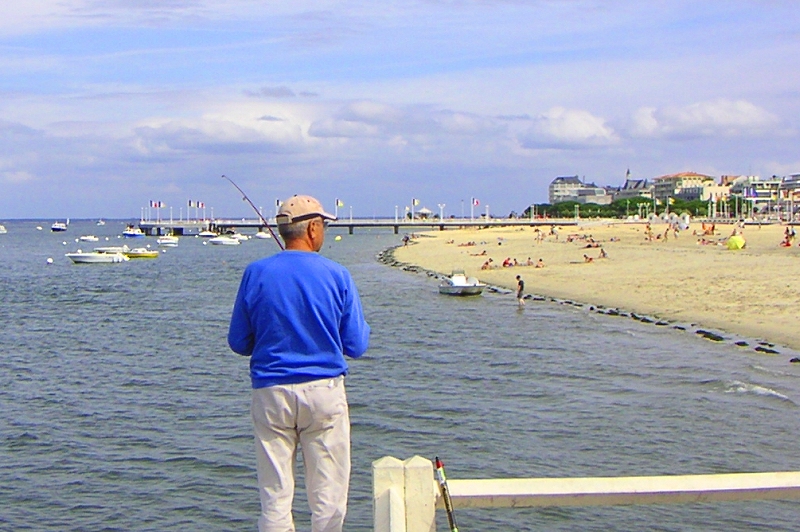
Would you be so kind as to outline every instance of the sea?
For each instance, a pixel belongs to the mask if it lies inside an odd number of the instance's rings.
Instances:
[[[776,345],[777,354],[760,353],[728,341],[714,342],[692,331],[594,312],[587,306],[532,300],[520,311],[512,293],[488,292],[478,297],[460,298],[438,295],[436,277],[385,265],[375,257],[401,240],[389,230],[330,230],[321,253],[348,266],[357,284],[372,331],[370,350],[351,364],[346,386],[351,407],[353,467],[346,531],[372,530],[372,463],[384,456],[442,458],[449,479],[666,475],[800,470],[800,366],[789,361],[798,354]],[[73,264],[64,253],[101,245],[158,246],[154,237],[122,240],[120,234],[130,220],[72,221],[65,233],[52,233],[47,220],[4,221],[9,233],[0,235],[0,531],[255,531],[259,509],[249,405],[248,359],[230,352],[226,342],[228,320],[243,268],[252,261],[279,251],[275,241],[252,239],[237,246],[213,246],[200,237],[182,237],[177,248],[165,248],[157,259],[137,259],[117,264]],[[457,509],[460,531],[707,531],[796,530],[800,512],[797,501],[746,502],[571,508]],[[310,530],[300,461],[295,516],[298,530]],[[438,511],[438,530],[448,530],[446,515]],[[87,233],[99,237],[98,243],[76,241]],[[535,276],[530,274],[526,286],[535,293]]]

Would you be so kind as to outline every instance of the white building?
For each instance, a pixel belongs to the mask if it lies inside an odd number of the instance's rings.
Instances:
[[[605,188],[596,186],[594,183],[588,184],[582,182],[577,175],[575,176],[563,176],[555,178],[551,183],[549,187],[549,203],[553,204],[570,201],[584,204],[591,203],[606,205],[611,203],[613,197],[608,194]]]

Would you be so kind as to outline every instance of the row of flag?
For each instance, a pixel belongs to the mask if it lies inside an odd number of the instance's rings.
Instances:
[[[471,203],[473,206],[477,206],[481,204],[480,203],[478,199],[473,197],[472,199],[471,197]],[[412,198],[412,204],[413,206],[417,206],[420,204],[420,200],[415,198]]]
[[[161,201],[151,200],[148,205],[152,208],[163,208],[167,207],[166,203]],[[188,200],[188,207],[205,208],[205,203],[198,201]]]

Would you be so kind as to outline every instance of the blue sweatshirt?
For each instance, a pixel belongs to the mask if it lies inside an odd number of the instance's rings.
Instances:
[[[370,329],[364,318],[358,292],[347,269],[333,261],[313,252],[287,250],[270,257],[253,262],[245,269],[234,305],[228,336],[228,344],[235,353],[251,357],[250,372],[253,389],[282,384],[295,384],[319,379],[336,377],[348,373],[344,355],[354,358],[360,357],[367,349]]]

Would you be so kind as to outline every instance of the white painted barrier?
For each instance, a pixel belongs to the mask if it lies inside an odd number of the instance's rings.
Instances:
[[[800,499],[800,472],[769,472],[763,473],[637,477],[567,478],[541,479],[448,479],[448,485],[454,508],[577,506],[688,503],[778,499]],[[374,532],[435,532],[435,509],[443,507],[432,462],[419,456],[403,461],[388,456],[373,462]]]

